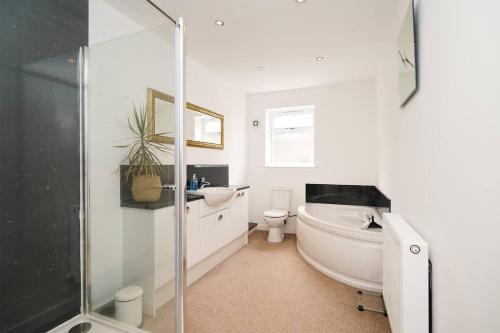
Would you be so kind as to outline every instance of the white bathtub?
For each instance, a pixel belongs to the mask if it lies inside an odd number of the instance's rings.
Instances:
[[[375,229],[361,230],[362,220],[368,212],[375,216],[375,221],[380,223],[381,219],[377,210],[372,207],[325,204],[306,204],[298,208],[297,231],[297,247],[299,252],[308,263],[326,275],[339,281],[360,289],[378,292],[382,292],[382,236],[381,229]]]

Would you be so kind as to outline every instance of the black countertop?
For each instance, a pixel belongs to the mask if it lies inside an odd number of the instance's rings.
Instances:
[[[125,200],[121,201],[121,207],[141,209],[154,210],[169,207],[174,205],[174,192],[163,192],[167,195],[163,195],[159,202],[151,203],[139,203],[132,200]],[[188,193],[185,201],[190,202],[198,200],[203,199],[203,195],[192,194]],[[248,185],[231,185],[227,187],[237,188],[235,189],[240,190],[246,189],[251,187]]]
[[[193,194],[189,194],[188,192],[186,201],[189,202],[190,202],[198,200],[203,199],[203,196],[201,195]]]

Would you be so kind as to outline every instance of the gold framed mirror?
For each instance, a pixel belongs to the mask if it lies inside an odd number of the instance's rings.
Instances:
[[[187,102],[184,115],[185,119],[185,133],[187,146],[215,149],[224,149],[224,116],[191,103]],[[174,143],[175,117],[175,101],[174,97],[154,89],[148,87],[147,96],[147,116],[149,132],[152,141],[172,144]]]
[[[185,132],[187,139],[187,146],[216,149],[224,149],[224,116],[188,102],[186,103],[185,116]]]

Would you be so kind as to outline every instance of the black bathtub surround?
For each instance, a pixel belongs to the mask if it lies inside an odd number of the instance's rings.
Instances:
[[[311,203],[317,203],[364,206],[371,206],[381,208],[387,208],[390,212],[391,201],[381,192],[374,186],[354,185],[343,185],[321,184],[306,184],[306,202]]]
[[[186,178],[187,181],[186,186],[192,178],[193,174],[196,174],[199,182],[199,186],[201,186],[201,181],[202,177],[205,177],[206,181],[210,183],[209,187],[210,186],[229,186],[229,165],[187,165],[187,169]]]
[[[120,181],[120,193],[121,207],[137,208],[142,209],[157,209],[167,207],[174,205],[174,201],[175,191],[162,191],[162,193],[159,201],[154,203],[139,203],[134,201],[132,197],[131,189],[131,185],[132,179],[130,176],[127,182],[126,180],[125,173],[128,166],[122,164],[120,167],[121,172]],[[165,171],[160,176],[161,184],[174,184],[175,180],[174,172],[174,165],[163,165],[159,166]]]

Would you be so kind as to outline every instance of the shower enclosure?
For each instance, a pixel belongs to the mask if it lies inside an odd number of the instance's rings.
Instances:
[[[118,316],[115,301],[116,291],[135,285],[142,291],[143,330],[154,332],[183,332],[184,248],[183,216],[184,212],[183,137],[184,73],[183,20],[173,19],[149,0],[64,0],[5,0],[0,4],[0,88],[0,125],[1,133],[0,190],[0,332],[68,332],[72,325],[88,320],[96,327],[105,327],[110,331],[136,331],[128,319]],[[176,117],[167,154],[159,154],[162,187],[160,201],[145,203],[135,201],[130,190],[131,180],[125,177],[127,145],[137,136],[129,126],[134,126],[134,109],[147,113],[151,106],[148,102],[148,89],[154,89],[173,96]]]

